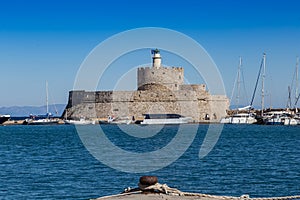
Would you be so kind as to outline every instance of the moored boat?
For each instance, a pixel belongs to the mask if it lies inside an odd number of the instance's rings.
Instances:
[[[110,123],[113,124],[129,124],[133,122],[131,118],[127,116],[125,117],[117,117],[113,119]]]
[[[53,117],[52,113],[49,112],[48,97],[48,83],[46,80],[46,114],[44,115],[29,115],[31,116],[27,119],[25,119],[24,124],[31,125],[44,125],[57,124],[59,123],[59,119]]]
[[[297,119],[294,118],[289,112],[285,111],[272,111],[264,114],[263,118],[264,124],[269,125],[297,125],[298,123]]]
[[[220,123],[225,124],[253,124],[257,122],[255,114],[251,112],[252,104],[241,108],[236,108],[236,109],[233,114],[230,115],[225,117],[220,120]],[[235,86],[236,86],[237,92],[236,101],[236,105],[239,105],[240,103],[239,99],[240,97],[240,90],[241,76],[243,81],[244,79],[242,71],[242,58],[240,57],[238,69],[237,77],[235,81],[233,91],[235,90]],[[233,98],[233,94],[235,94],[232,92],[231,100]]]
[[[143,121],[140,122],[140,124],[176,124],[184,124],[192,122],[192,118],[191,117],[187,117],[177,114],[144,114],[144,118]]]
[[[68,120],[64,120],[65,124],[80,125],[84,125],[95,124],[95,121],[93,120],[88,120],[84,118],[80,118],[79,120],[70,119]]]
[[[26,119],[25,118],[24,124],[31,125],[45,125],[58,124],[59,120],[58,118],[53,118],[51,113],[49,113],[44,116],[40,116],[30,115],[30,117]]]
[[[10,119],[10,115],[0,115],[0,124],[2,124]]]
[[[134,122],[134,120],[127,116],[120,117],[110,116],[110,115],[106,118],[108,119],[105,119],[99,120],[99,124],[130,124]]]
[[[257,122],[257,121],[254,114],[252,113],[237,113],[232,115],[221,119],[220,123],[227,124],[253,124]]]

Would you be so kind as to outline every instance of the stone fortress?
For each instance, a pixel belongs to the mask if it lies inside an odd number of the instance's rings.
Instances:
[[[83,117],[95,119],[106,118],[109,116],[120,117],[128,117],[142,120],[143,114],[180,114],[187,117],[191,117],[195,123],[208,122],[219,122],[221,118],[226,116],[226,112],[229,108],[229,99],[223,95],[211,95],[206,89],[205,84],[196,84],[188,85],[184,84],[184,69],[181,67],[162,67],[160,51],[156,49],[152,51],[153,58],[152,67],[141,67],[137,69],[137,91],[88,91],[80,90],[70,91],[68,102],[65,112],[63,113],[63,117],[74,118],[78,118]]]

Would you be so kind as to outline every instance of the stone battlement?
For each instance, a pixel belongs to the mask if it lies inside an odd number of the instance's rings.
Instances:
[[[171,67],[162,67],[160,68],[164,68],[180,71],[184,71],[184,68],[183,67],[179,67],[173,66]],[[141,71],[144,70],[149,70],[153,68],[151,67],[146,66],[144,67],[140,67],[139,66],[138,71],[141,70]]]

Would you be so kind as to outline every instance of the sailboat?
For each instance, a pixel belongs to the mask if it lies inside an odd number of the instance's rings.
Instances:
[[[273,113],[264,113],[264,107],[265,89],[265,85],[266,67],[266,55],[264,52],[263,56],[263,59],[262,59],[258,75],[251,102],[251,107],[253,104],[253,103],[260,78],[261,77],[262,84],[261,89],[261,114],[256,117],[258,125],[259,124],[275,124],[277,123],[273,120],[278,118],[274,118],[274,117]]]
[[[288,110],[292,108],[292,100],[291,95],[292,89],[290,88],[292,87],[294,82],[294,77],[295,79],[295,96],[294,111],[293,116],[291,112],[289,118],[286,118],[284,122],[284,125],[300,125],[300,114],[298,111],[297,105],[300,95],[299,93],[298,95],[299,83],[299,63],[299,57],[297,57],[296,62],[296,67],[293,80],[292,82],[292,86],[291,87],[289,87],[289,91],[288,100],[287,106]]]
[[[25,120],[25,124],[32,125],[44,125],[57,124],[59,121],[59,119],[53,118],[53,117],[52,113],[49,112],[48,97],[48,83],[46,80],[46,114],[44,115],[37,115],[39,116],[34,115],[30,115],[30,118]]]
[[[251,102],[251,107],[253,104],[253,103],[255,95],[258,85],[260,79],[260,77],[262,82],[261,83],[261,112],[259,116],[257,116],[257,120],[259,124],[274,125],[283,125],[284,123],[284,118],[282,117],[287,117],[286,112],[276,111],[264,112],[265,110],[265,86],[266,66],[266,55],[264,52],[263,57],[257,79],[253,94]]]
[[[288,90],[288,99],[287,106],[286,110],[278,111],[271,111],[264,113],[263,105],[264,99],[263,88],[262,91],[262,111],[261,116],[263,120],[263,123],[267,125],[297,125],[298,123],[298,119],[297,121],[296,115],[294,116],[291,110],[290,111],[292,102],[291,97],[291,88],[289,85]],[[295,109],[296,109],[298,89],[298,66],[299,60],[297,57],[296,68],[296,98]]]
[[[65,112],[64,123],[68,125],[83,125],[96,124],[96,121],[94,120],[86,119],[86,118],[82,116],[79,118],[77,118],[73,119],[75,118],[68,119],[68,110],[66,107]]]
[[[257,122],[257,120],[255,118],[255,114],[250,112],[251,106],[246,106],[242,108],[237,108],[235,112],[231,115],[221,119],[220,123],[227,124],[252,124]],[[241,74],[242,63],[242,59],[240,56],[239,63],[237,77],[234,85],[234,89],[236,84],[237,86],[237,92],[236,101],[236,105],[239,105],[240,89],[241,78],[242,72]],[[233,92],[232,95],[233,97]]]

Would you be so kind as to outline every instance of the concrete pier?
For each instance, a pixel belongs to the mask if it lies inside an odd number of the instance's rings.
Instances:
[[[300,195],[292,196],[279,197],[257,198],[252,198],[248,195],[243,195],[239,197],[227,196],[223,196],[211,195],[207,194],[195,193],[183,192],[175,188],[170,187],[165,184],[161,184],[157,182],[158,178],[154,176],[143,176],[140,178],[139,187],[132,189],[131,188],[125,189],[124,193],[113,195],[100,197],[93,200],[117,200],[121,199],[128,200],[135,200],[139,199],[146,200],[193,200],[197,199],[206,200],[289,200],[300,199]],[[149,184],[147,184],[147,179],[148,181]],[[143,181],[146,180],[146,184],[145,181]],[[152,181],[155,180],[155,182]]]

